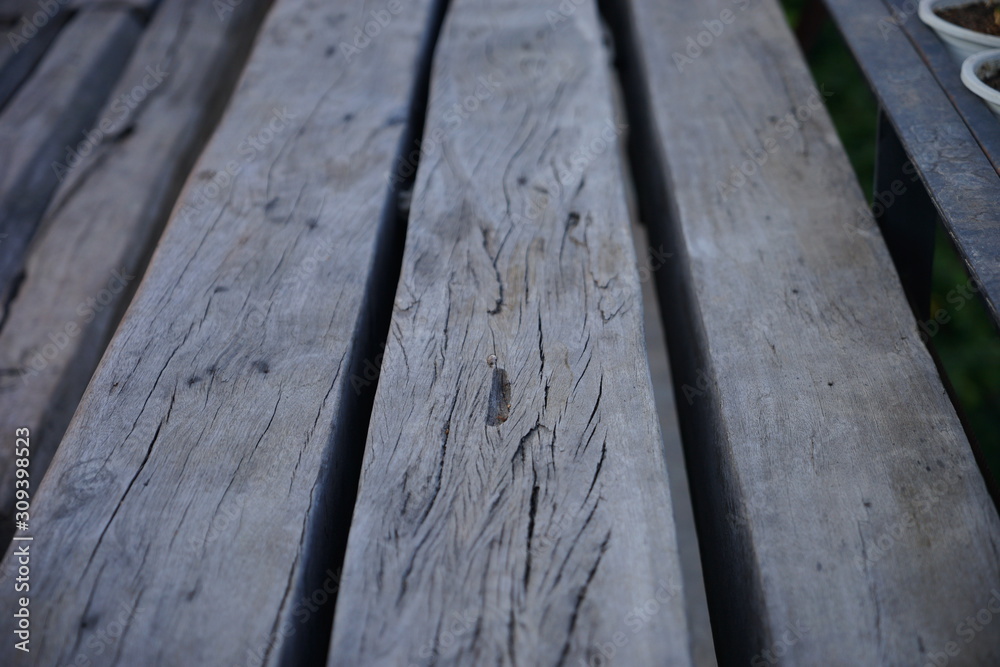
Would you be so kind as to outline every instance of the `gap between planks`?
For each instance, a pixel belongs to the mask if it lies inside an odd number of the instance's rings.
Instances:
[[[595,10],[590,3],[578,7],[566,26],[552,27],[543,6],[523,1],[497,3],[455,0],[436,52],[424,156],[415,186],[402,272],[372,418],[334,628],[329,664],[575,664],[591,660],[624,629],[629,610],[652,599],[657,609],[616,653],[623,664],[691,664],[667,477],[642,335],[641,302],[618,155],[606,60]],[[602,151],[581,168],[570,158],[611,126]],[[580,169],[563,178],[555,172],[568,165]],[[470,98],[475,108],[454,116]]]

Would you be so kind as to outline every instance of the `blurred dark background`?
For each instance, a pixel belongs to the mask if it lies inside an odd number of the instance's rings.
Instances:
[[[945,300],[949,292],[968,281],[969,277],[947,234],[939,223],[936,240],[930,313],[946,307],[952,317],[930,340],[930,344],[972,432],[995,479],[1000,478],[1000,337],[979,298],[971,300],[960,309],[949,305]],[[835,94],[825,101],[867,198],[871,202],[874,179],[877,109],[876,101],[835,26],[829,19],[823,19],[805,40],[805,52],[816,82]],[[781,0],[792,28],[800,26],[800,19],[814,21],[816,15],[809,0]]]

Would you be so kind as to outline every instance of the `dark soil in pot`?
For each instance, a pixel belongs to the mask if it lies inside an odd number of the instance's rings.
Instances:
[[[933,10],[935,14],[944,20],[964,28],[978,32],[992,35],[1000,36],[1000,3],[975,2],[951,7],[937,8]]]
[[[1000,72],[997,72],[987,77],[983,77],[982,81],[987,85],[1000,92]]]

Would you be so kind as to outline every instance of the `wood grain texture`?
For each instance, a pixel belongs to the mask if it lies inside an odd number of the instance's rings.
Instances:
[[[885,28],[891,17],[887,6],[896,0],[874,3],[858,0],[824,0],[926,186],[948,232],[980,290],[993,319],[1000,326],[1000,180],[1000,131],[996,120],[983,103],[960,83],[960,71],[936,36],[913,14],[897,28]]]
[[[136,285],[179,192],[237,78],[269,0],[243,1],[229,22],[218,22],[214,8],[196,0],[166,0],[145,32],[127,68],[98,118],[111,123],[99,146],[68,174],[45,218],[25,264],[25,274],[0,330],[0,434],[27,426],[32,432],[32,478],[40,480]],[[14,471],[13,448],[0,448],[0,540],[6,540],[13,531]],[[131,95],[143,80],[157,84],[133,108]]]
[[[356,402],[349,380],[369,336],[370,287],[386,269],[377,262],[396,206],[385,178],[397,158],[407,129],[418,73],[426,61],[431,2],[412,3],[349,66],[337,48],[370,9],[363,1],[333,5],[305,0],[281,0],[271,10],[228,109],[185,187],[139,289],[104,356],[34,500],[31,526],[36,544],[45,544],[32,561],[33,664],[77,664],[81,656],[104,665],[212,665],[301,664],[316,641],[324,659],[331,614],[301,605],[317,584],[330,586],[314,557],[336,524],[341,493],[329,484],[364,439],[348,429]],[[121,637],[97,657],[93,645],[112,622],[122,627]],[[12,592],[14,561],[9,554],[0,568],[0,588]],[[2,642],[0,664],[23,664],[11,642]],[[10,635],[12,615],[5,615],[0,632]]]
[[[645,343],[649,364],[654,396],[663,439],[678,547],[679,560],[682,573],[686,615],[693,666],[698,667],[718,667],[715,652],[701,560],[681,437],[677,406],[666,343],[654,281],[646,278],[662,268],[662,263],[667,260],[659,250],[649,245],[646,225],[640,223],[636,202],[630,202],[630,211],[635,207],[632,230],[640,265],[644,314]]]
[[[513,0],[454,0],[436,51],[428,118],[408,229],[404,264],[375,402],[334,625],[329,665],[559,665],[604,664],[606,653],[622,665],[691,664],[667,475],[642,336],[642,307],[617,144],[620,120],[612,112],[607,59],[594,7],[585,2],[561,25],[548,20],[558,4]]]
[[[924,665],[955,640],[962,653],[948,664],[996,664],[1000,656],[1000,631],[991,625],[967,643],[958,626],[988,604],[1000,573],[996,546],[1000,523],[961,426],[924,345],[870,214],[859,216],[866,203],[777,2],[632,0],[618,9],[619,28],[632,46],[628,89],[641,121],[637,146],[647,216],[665,249],[677,254],[664,273],[662,293],[680,308],[666,317],[679,393],[693,402],[682,414],[717,649],[723,664]],[[727,10],[730,20],[696,58],[679,68],[674,57]],[[740,186],[718,188],[751,154],[763,161]],[[793,126],[787,116],[802,112]]]
[[[64,25],[71,13],[67,11],[57,11],[50,16],[46,13],[46,19],[40,28],[24,23],[25,19],[34,19],[34,13],[27,17],[21,15],[22,9],[8,5],[0,7],[0,111],[7,104],[41,59]],[[27,8],[29,12],[37,11],[37,6]]]
[[[0,110],[4,106],[30,74],[64,26],[77,12],[101,9],[113,11],[127,9],[132,15],[146,21],[163,0],[8,0],[0,4]],[[230,3],[222,0],[220,4],[213,3],[213,14],[218,20],[226,19],[233,14],[239,3],[234,0]]]
[[[917,52],[944,93],[966,123],[970,133],[979,144],[1000,177],[1000,125],[986,103],[966,87],[961,80],[961,69],[950,54],[944,42],[917,15],[916,6],[908,6],[904,0],[881,0],[890,14],[877,24],[880,38],[883,32],[901,32],[909,41],[912,48]]]
[[[6,314],[6,304],[16,286],[16,278],[22,269],[26,250],[37,228],[37,224],[59,183],[53,164],[66,160],[67,150],[80,145],[124,67],[142,29],[142,23],[129,10],[83,10],[64,26],[27,82],[23,84],[0,114],[0,154],[4,155],[0,173],[0,233],[5,235],[0,246],[0,323]]]

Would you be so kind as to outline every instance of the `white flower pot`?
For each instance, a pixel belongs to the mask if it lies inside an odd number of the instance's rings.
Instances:
[[[988,85],[981,80],[1000,71],[1000,50],[983,51],[968,57],[963,64],[961,74],[962,80],[966,87],[985,101],[996,115],[1000,118],[1000,92]]]
[[[932,9],[968,4],[975,0],[920,0],[918,13],[921,20],[933,30],[946,45],[957,63],[962,64],[968,57],[981,51],[992,49],[1000,49],[1000,36],[994,36],[966,29],[942,19],[935,14]]]

